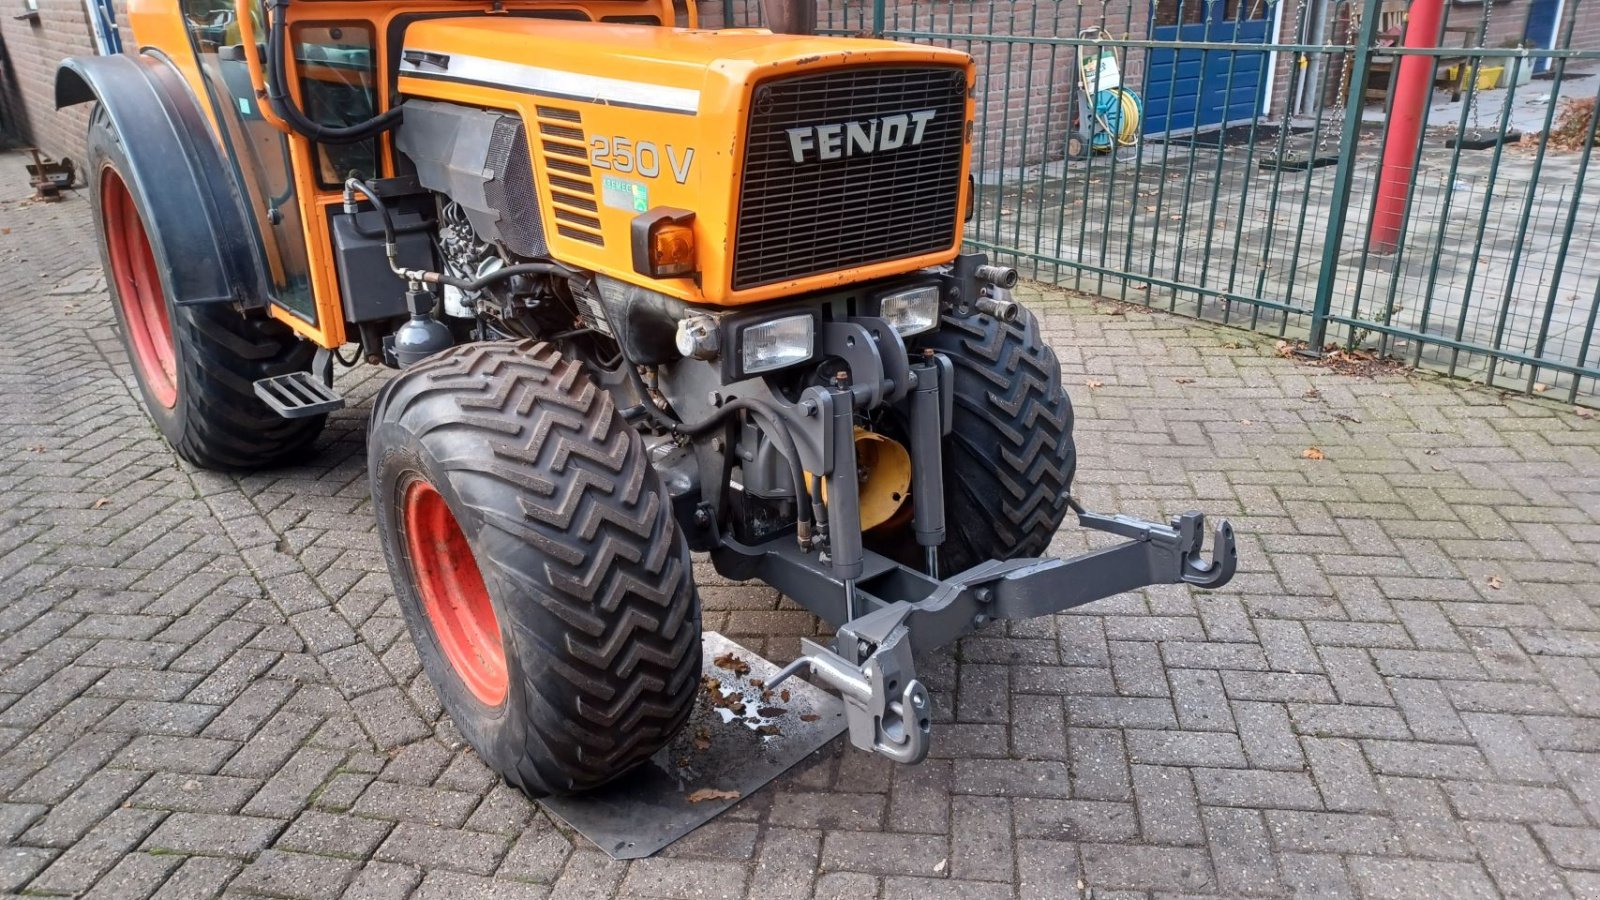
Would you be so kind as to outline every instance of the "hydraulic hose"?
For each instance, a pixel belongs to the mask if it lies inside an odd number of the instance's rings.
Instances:
[[[432,271],[402,269],[398,263],[397,234],[423,229],[425,222],[398,228],[394,223],[391,211],[372,186],[361,179],[351,178],[345,182],[345,211],[352,214],[356,212],[354,195],[358,193],[364,196],[380,215],[386,254],[392,271],[401,278],[426,284],[438,284],[452,286],[470,293],[481,290],[499,281],[520,275],[547,275],[570,277],[579,273],[574,269],[553,261],[522,263],[503,267],[475,279],[467,279]]]
[[[285,60],[290,50],[287,35],[287,11],[291,0],[268,0],[266,6],[268,18],[268,70],[265,88],[266,99],[272,112],[288,126],[311,141],[332,144],[354,143],[371,138],[401,122],[403,107],[398,105],[368,120],[348,126],[329,126],[312,121],[297,106],[287,88],[287,69]]]

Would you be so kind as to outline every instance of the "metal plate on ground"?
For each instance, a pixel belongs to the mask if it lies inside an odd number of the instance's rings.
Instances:
[[[715,817],[845,731],[846,724],[842,703],[834,696],[798,678],[790,679],[777,691],[766,691],[763,684],[777,673],[778,667],[718,633],[706,632],[702,638],[703,666],[694,712],[677,737],[642,766],[616,782],[590,793],[541,801],[542,805],[615,859],[647,858]]]

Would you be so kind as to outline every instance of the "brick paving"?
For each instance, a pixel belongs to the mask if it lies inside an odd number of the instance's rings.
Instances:
[[[460,741],[418,668],[374,540],[362,450],[365,410],[381,373],[359,369],[342,381],[353,407],[335,415],[314,459],[301,467],[234,478],[180,466],[140,412],[112,327],[81,195],[57,205],[28,205],[16,154],[0,159],[0,891],[123,898],[246,895],[305,897],[1073,898],[1083,896],[1598,897],[1600,884],[1600,423],[1559,407],[1397,374],[1354,378],[1276,358],[1268,341],[1198,323],[1033,291],[1079,404],[1080,494],[1089,506],[1152,516],[1197,506],[1235,519],[1243,571],[1226,590],[1204,596],[1173,586],[1102,601],[1080,613],[993,629],[922,661],[939,712],[934,759],[904,769],[835,744],[656,859],[616,864],[498,782]],[[818,624],[766,587],[727,584],[703,572],[707,625],[783,661]],[[1068,530],[1057,549],[1085,546]]]

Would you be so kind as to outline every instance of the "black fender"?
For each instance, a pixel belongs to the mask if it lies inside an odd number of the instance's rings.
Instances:
[[[233,167],[224,159],[205,116],[186,81],[168,60],[149,53],[66,58],[56,69],[55,100],[57,109],[97,100],[109,116],[132,170],[127,179],[145,219],[144,224],[174,304],[238,303],[247,308],[265,307],[269,295],[251,223],[232,175]],[[85,178],[98,178],[100,173],[85,171]]]

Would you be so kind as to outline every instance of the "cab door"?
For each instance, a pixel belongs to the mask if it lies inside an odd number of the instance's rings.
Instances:
[[[270,301],[314,328],[320,325],[311,286],[309,261],[287,137],[262,119],[250,81],[245,54],[249,50],[264,54],[264,47],[247,48],[242,45],[233,5],[225,0],[180,0],[193,50],[218,121],[223,150],[246,206],[269,283]],[[257,35],[262,33],[264,18],[259,1],[254,5]]]
[[[325,347],[343,343],[344,323],[330,257],[326,206],[338,202],[344,180],[353,175],[367,179],[380,174],[376,138],[349,144],[312,144],[298,135],[286,135],[265,120],[251,85],[246,52],[265,60],[266,44],[246,47],[229,0],[182,0],[190,40],[220,125],[221,139],[241,195],[249,207],[256,241],[267,266],[273,314]],[[369,119],[379,110],[373,23],[359,21],[292,21],[289,26],[291,91],[308,117],[322,124],[345,126]],[[259,40],[267,34],[265,13],[259,0],[252,4],[254,33]]]

